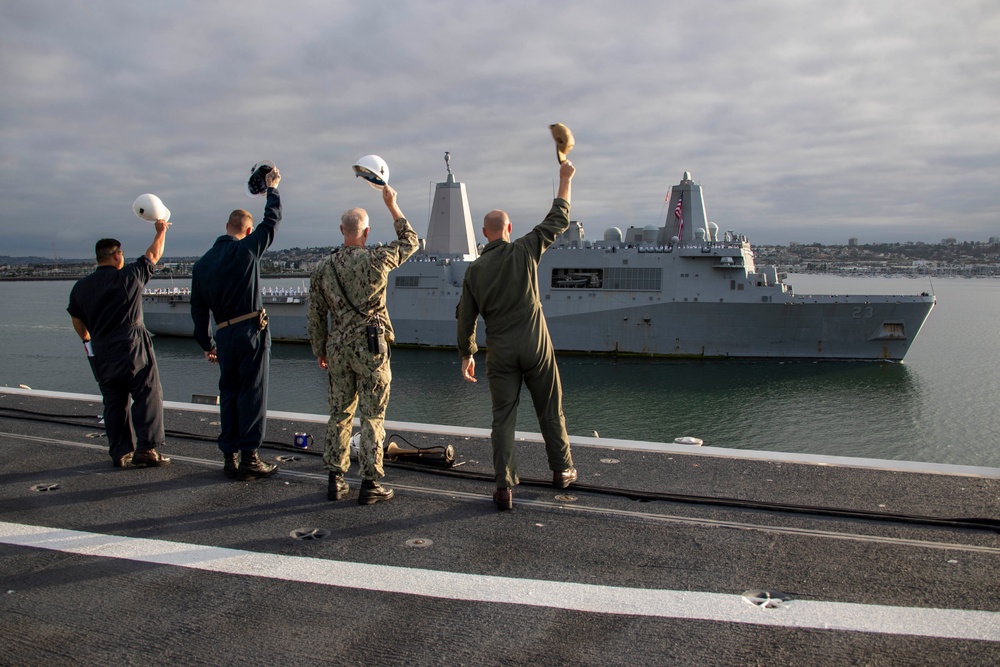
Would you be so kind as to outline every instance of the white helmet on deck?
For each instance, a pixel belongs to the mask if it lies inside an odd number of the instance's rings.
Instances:
[[[389,182],[389,170],[386,162],[379,155],[366,155],[358,160],[353,168],[357,176],[363,178],[371,184],[375,189],[380,189]]]
[[[133,212],[141,219],[153,223],[161,219],[169,222],[170,214],[169,210],[156,195],[146,193],[139,196],[133,203]]]

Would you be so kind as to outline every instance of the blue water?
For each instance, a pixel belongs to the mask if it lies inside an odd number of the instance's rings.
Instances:
[[[1000,467],[1000,413],[997,409],[1000,359],[994,340],[1000,325],[1000,281],[956,279],[923,280],[799,275],[788,278],[797,293],[912,294],[930,290],[939,300],[903,364],[811,362],[779,363],[679,362],[561,356],[559,362],[565,394],[564,407],[570,434],[668,442],[679,436],[699,436],[709,445],[745,449],[841,455]],[[0,307],[7,316],[0,324],[0,385],[95,394],[99,393],[65,309],[72,281],[58,282],[0,282]],[[490,428],[489,394],[485,381],[473,385],[460,380],[457,353],[395,349],[392,358],[393,380],[388,419]],[[275,344],[271,370],[270,409],[324,414],[326,410],[326,379],[306,345]],[[217,369],[205,362],[193,340],[156,339],[156,349],[166,399],[187,402],[193,394],[217,394]],[[523,394],[518,430],[538,432],[529,398]],[[276,280],[267,285],[294,286],[302,281]]]

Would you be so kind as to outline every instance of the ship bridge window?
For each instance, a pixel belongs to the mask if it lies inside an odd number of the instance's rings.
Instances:
[[[420,276],[395,276],[395,286],[398,288],[412,288],[419,287],[419,282]]]

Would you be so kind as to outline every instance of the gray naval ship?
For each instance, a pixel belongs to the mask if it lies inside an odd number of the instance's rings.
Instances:
[[[902,360],[936,302],[931,295],[797,295],[776,266],[757,266],[748,237],[735,231],[723,232],[707,218],[702,188],[687,172],[672,191],[664,225],[606,229],[601,240],[587,240],[582,223],[576,220],[543,256],[539,268],[539,293],[554,346],[560,352],[639,355],[671,358],[750,359]],[[482,249],[476,242],[465,184],[456,180],[446,153],[447,179],[436,186],[427,233],[418,252],[390,275],[386,298],[398,345],[439,348],[456,346],[456,310],[466,269]],[[192,336],[188,293],[183,289],[151,290],[143,298],[146,327],[156,335]],[[274,341],[307,341],[307,292],[269,289],[263,294]],[[485,326],[479,322],[479,345],[485,345]]]

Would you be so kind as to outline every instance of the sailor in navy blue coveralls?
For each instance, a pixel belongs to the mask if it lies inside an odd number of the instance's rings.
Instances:
[[[280,176],[276,168],[267,177],[266,203],[263,221],[254,229],[251,215],[243,210],[233,211],[227,224],[227,234],[219,237],[211,249],[195,263],[192,276],[191,312],[194,323],[194,336],[209,361],[219,364],[220,418],[221,428],[218,443],[226,462],[225,475],[243,480],[269,476],[275,471],[275,466],[264,463],[256,456],[265,434],[268,379],[271,338],[268,328],[259,326],[262,300],[259,270],[262,255],[272,243],[281,217],[280,195],[276,188]],[[217,324],[214,340],[211,331],[210,312]],[[237,470],[236,453],[242,454]]]
[[[164,432],[162,390],[151,338],[143,323],[142,292],[163,252],[165,232],[171,223],[159,219],[156,223],[156,233],[153,243],[143,256],[126,266],[119,241],[112,239],[100,239],[94,248],[99,265],[93,273],[79,280],[72,289],[67,310],[71,316],[74,328],[88,349],[88,359],[102,394],[104,406],[104,423],[114,467],[128,466],[155,467],[167,464],[171,461],[155,450],[164,444]]]

